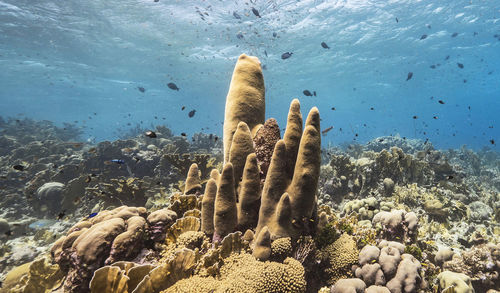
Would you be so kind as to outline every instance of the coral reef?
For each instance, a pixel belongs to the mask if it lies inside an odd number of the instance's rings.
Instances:
[[[377,138],[364,145],[351,145],[345,150],[334,147],[321,151],[320,120],[318,109],[312,107],[304,123],[298,99],[291,102],[283,135],[275,118],[265,119],[265,88],[260,62],[256,57],[241,55],[236,64],[226,102],[223,139],[202,132],[190,138],[176,136],[166,127],[157,125],[155,138],[144,135],[141,124],[119,140],[97,144],[73,142],[76,137],[46,122],[1,120],[0,178],[3,184],[0,189],[0,268],[4,277],[1,292],[391,292],[494,292],[499,287],[500,263],[500,155],[489,150],[475,151],[467,149],[438,151],[430,143],[393,136]],[[68,125],[76,136],[79,131]]]

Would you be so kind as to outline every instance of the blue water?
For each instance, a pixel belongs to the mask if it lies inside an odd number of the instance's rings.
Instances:
[[[114,139],[124,130],[141,123],[145,127],[164,123],[177,133],[207,132],[221,134],[225,99],[236,58],[241,52],[257,56],[267,68],[264,72],[267,102],[266,117],[275,117],[283,128],[291,98],[300,97],[303,113],[318,105],[322,119],[322,128],[335,126],[323,139],[323,144],[356,141],[361,143],[382,135],[396,135],[428,139],[438,148],[458,147],[464,144],[472,148],[490,147],[498,150],[499,132],[498,113],[500,109],[500,1],[210,1],[68,0],[62,1],[0,0],[0,115],[51,120],[58,124],[74,121],[85,129],[85,138],[94,136],[97,140]],[[306,89],[317,92],[317,97],[306,97],[301,93]],[[294,52],[287,61],[279,58],[283,52]],[[181,91],[173,91],[166,86],[173,81]],[[250,10],[256,8],[262,17],[258,18]],[[193,118],[188,118],[188,111],[197,110]],[[323,49],[320,42],[326,42],[331,49]],[[239,21],[232,15],[235,11],[242,17]],[[144,87],[146,91],[142,94],[137,87]],[[414,77],[406,81],[409,71]]]

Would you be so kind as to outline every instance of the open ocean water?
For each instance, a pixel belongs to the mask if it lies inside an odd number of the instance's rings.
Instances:
[[[0,293],[228,292],[373,293],[500,293],[500,0],[331,0],[232,0],[0,0]]]

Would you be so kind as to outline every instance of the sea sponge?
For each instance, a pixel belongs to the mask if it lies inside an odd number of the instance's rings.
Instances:
[[[327,284],[332,285],[338,280],[352,276],[351,267],[357,263],[359,254],[356,243],[352,237],[345,233],[334,242],[323,249],[322,254],[323,254],[322,259],[325,260],[327,267],[325,271],[328,277]]]
[[[440,290],[444,290],[450,287],[453,287],[453,292],[458,293],[474,293],[475,291],[472,286],[470,277],[462,273],[458,273],[449,271],[443,271],[436,277],[439,281],[439,286]]]
[[[277,122],[274,118],[268,118],[264,124],[258,131],[253,139],[254,143],[255,152],[258,160],[259,168],[261,172],[261,177],[265,178],[267,174],[271,160],[273,151],[276,143],[281,139],[279,126]]]
[[[257,57],[249,56],[242,54],[239,57],[234,69],[230,86],[226,99],[223,136],[224,150],[224,164],[229,162],[231,145],[233,141],[233,136],[238,126],[241,121],[245,122],[251,132],[253,137],[265,120],[265,86],[260,62]]]

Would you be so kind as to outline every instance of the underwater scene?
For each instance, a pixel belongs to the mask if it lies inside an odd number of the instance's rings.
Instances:
[[[0,292],[57,293],[283,292],[386,293],[500,293],[500,130],[500,1],[477,0],[437,1],[413,0],[119,0],[0,0],[0,239]]]

